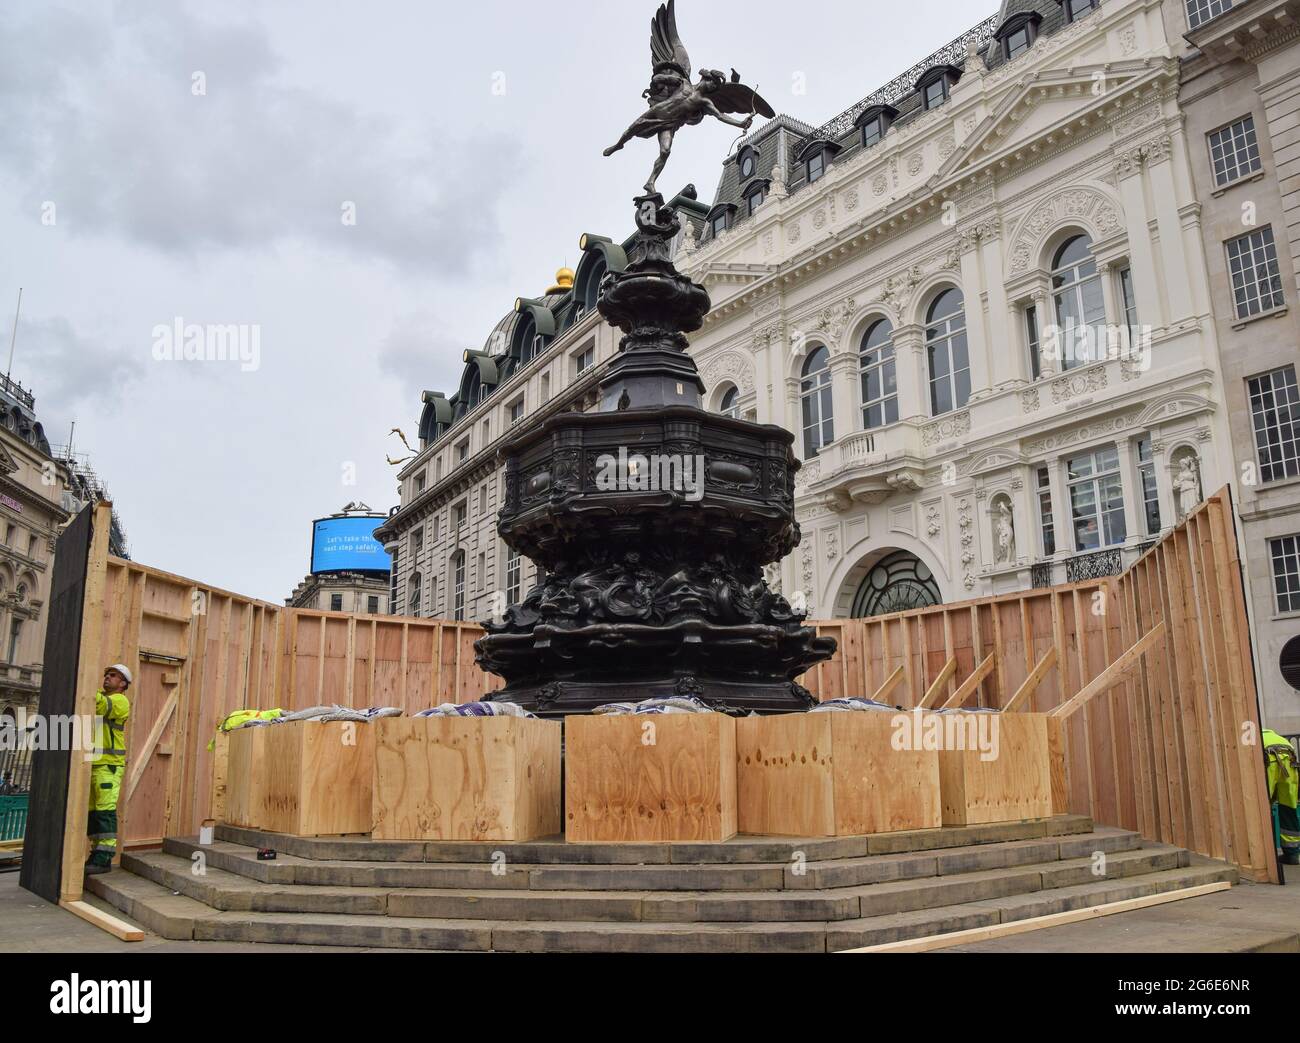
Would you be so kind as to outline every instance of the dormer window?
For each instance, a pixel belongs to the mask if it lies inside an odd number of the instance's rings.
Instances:
[[[1014,15],[1006,20],[993,35],[1001,43],[1004,61],[1011,61],[1028,50],[1036,42],[1041,17],[1035,12],[1032,11]]]
[[[1058,0],[1061,4],[1065,18],[1067,23],[1072,23],[1090,13],[1096,7],[1096,0]]]
[[[856,122],[860,129],[862,147],[867,148],[877,144],[884,136],[897,114],[897,110],[887,105],[873,105],[864,110],[857,118]]]
[[[747,147],[742,149],[738,159],[738,167],[741,179],[746,180],[754,176],[756,170],[757,154],[753,148]]]
[[[916,89],[921,94],[924,109],[928,111],[937,108],[948,99],[951,86],[957,82],[961,74],[960,70],[950,65],[940,65],[927,70],[917,82]]]
[[[806,181],[810,184],[820,179],[826,172],[828,166],[836,153],[840,150],[838,145],[825,139],[814,139],[807,144],[796,157],[796,161],[803,163],[805,172]]]
[[[735,205],[730,203],[721,203],[714,207],[708,214],[707,221],[711,236],[715,239],[730,228],[733,222],[733,216],[736,209]]]
[[[752,216],[763,202],[767,194],[769,183],[768,179],[762,179],[747,186],[743,194],[747,214]]]

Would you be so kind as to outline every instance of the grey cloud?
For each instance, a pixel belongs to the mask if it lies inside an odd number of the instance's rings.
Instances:
[[[264,248],[295,241],[427,272],[463,276],[494,255],[501,237],[493,215],[515,161],[513,144],[473,130],[457,141],[432,125],[408,126],[285,83],[284,71],[261,26],[253,22],[215,24],[180,6],[114,7],[111,12],[47,10],[34,5],[0,39],[0,168],[8,167],[33,215],[45,199],[57,204],[59,224],[74,232],[121,237],[172,254],[197,257],[206,249]],[[450,156],[491,154],[495,162],[477,167],[471,196]],[[191,76],[198,70],[206,76],[206,96],[194,96]],[[342,222],[344,202],[355,204],[356,225]]]
[[[22,320],[18,327],[16,376],[21,375],[23,383],[33,389],[37,397],[37,415],[41,419],[52,442],[64,442],[70,420],[77,419],[79,410],[92,403],[107,406],[122,401],[144,373],[144,357],[97,341],[81,333],[64,317],[54,317],[49,319]]]
[[[404,314],[395,320],[392,330],[378,348],[377,355],[380,370],[396,379],[410,395],[418,395],[422,389],[442,390],[451,393],[459,383],[463,367],[462,358],[465,347],[478,347],[478,343],[469,344],[458,340],[443,330],[436,316],[426,312]]]

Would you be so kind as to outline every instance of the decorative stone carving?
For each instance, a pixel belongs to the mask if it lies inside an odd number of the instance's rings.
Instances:
[[[839,340],[842,333],[856,306],[854,298],[850,297],[841,303],[824,308],[815,321],[814,328],[823,333],[833,344]]]
[[[1101,231],[1114,230],[1120,226],[1120,217],[1114,205],[1095,189],[1076,187],[1059,192],[1036,206],[1021,221],[1011,241],[1010,256],[1010,268],[1013,273],[1022,272],[1029,267],[1043,238],[1062,224],[1072,220],[1091,219]]]
[[[924,446],[932,446],[968,433],[971,429],[971,419],[968,411],[961,411],[947,416],[922,428],[922,442]]]
[[[930,537],[937,537],[940,533],[941,529],[940,520],[941,514],[937,504],[931,504],[926,509],[927,532]]]
[[[941,160],[946,160],[955,151],[956,145],[954,135],[950,132],[940,140],[938,149],[939,156]]]
[[[845,194],[845,209],[850,212],[855,211],[859,204],[859,196],[856,189],[850,189]]]
[[[826,533],[825,552],[828,562],[832,562],[838,557],[838,534],[836,530],[832,529]]]
[[[1053,403],[1060,404],[1083,395],[1107,388],[1108,382],[1106,369],[1100,366],[1081,373],[1067,374],[1052,381],[1051,388]]]
[[[1136,29],[1132,24],[1122,29],[1119,34],[1119,41],[1122,54],[1126,57],[1134,53],[1137,47],[1136,38]]]
[[[1186,518],[1202,500],[1199,468],[1199,461],[1195,453],[1189,451],[1180,458],[1174,484],[1178,496],[1179,512],[1180,518]]]
[[[728,351],[710,360],[704,366],[702,377],[707,387],[712,388],[724,380],[729,380],[735,384],[742,394],[750,394],[754,389],[754,379],[752,365],[738,352]]]
[[[1140,414],[1136,412],[1090,423],[1072,431],[1035,440],[1024,446],[1024,452],[1030,456],[1034,456],[1084,441],[1121,431],[1137,424]]]
[[[827,215],[825,209],[817,209],[812,216],[812,223],[814,228],[818,230],[822,229],[827,224]]]
[[[787,241],[791,244],[795,244],[799,242],[801,235],[801,228],[800,223],[796,221],[788,226],[786,230],[786,235]]]
[[[1020,399],[1022,412],[1027,413],[1037,411],[1040,407],[1040,400],[1039,389],[1036,387],[1024,389],[1020,393]]]
[[[911,154],[908,159],[907,164],[908,173],[914,176],[919,175],[923,169],[924,163],[923,155],[919,150]]]
[[[784,164],[777,164],[773,169],[770,177],[769,194],[771,198],[779,200],[785,198],[788,194]]]
[[[872,180],[871,185],[873,193],[877,196],[883,195],[886,191],[888,187],[888,180],[884,173],[879,173]]]
[[[1000,564],[1010,564],[1016,560],[1016,551],[1014,519],[1009,499],[1004,496],[996,499],[994,526],[995,538],[995,561]]]

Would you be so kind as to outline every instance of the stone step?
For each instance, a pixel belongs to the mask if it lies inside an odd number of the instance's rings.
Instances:
[[[1234,868],[1218,865],[1199,865],[1138,876],[949,906],[901,912],[838,922],[778,923],[534,922],[499,920],[434,919],[385,915],[232,911],[217,912],[192,899],[173,895],[161,885],[119,869],[89,879],[86,888],[141,924],[165,937],[202,940],[449,950],[624,952],[821,952],[920,937],[1123,900],[1237,877]]]
[[[1094,828],[1087,816],[1065,815],[1042,819],[837,838],[788,838],[739,836],[721,844],[689,843],[568,844],[560,837],[526,843],[429,841],[375,841],[364,835],[336,837],[301,837],[226,825],[216,826],[217,839],[253,848],[274,848],[278,854],[323,861],[442,862],[469,864],[490,862],[495,852],[502,851],[508,862],[532,864],[611,865],[774,863],[792,862],[800,852],[805,860],[825,860],[947,848],[1088,833]]]
[[[164,853],[127,854],[123,858],[123,868],[219,910],[383,915],[437,919],[466,919],[629,922],[787,922],[844,920],[996,898],[1098,879],[1097,864],[1091,858],[824,890],[706,891],[563,889],[391,889],[368,887],[337,887],[258,882],[209,866],[197,876],[189,859]],[[1119,878],[1177,867],[1185,853],[1176,848],[1158,846],[1109,855],[1102,867],[1107,878]]]
[[[943,875],[1056,860],[1099,851],[1110,853],[1135,849],[1141,839],[1133,832],[1102,827],[1092,832],[1037,840],[993,842],[969,847],[810,862],[801,859],[781,863],[699,864],[532,865],[501,861],[472,864],[351,861],[324,861],[283,854],[271,861],[258,861],[253,850],[224,840],[203,848],[192,839],[170,838],[164,842],[163,852],[189,859],[201,852],[207,865],[265,882],[368,887],[583,890],[710,890],[819,889]]]
[[[1085,908],[1222,881],[1235,883],[1238,875],[1234,867],[1223,865],[1198,865],[1121,878],[953,905],[899,912],[830,924],[827,930],[827,948],[829,952],[926,937]]]

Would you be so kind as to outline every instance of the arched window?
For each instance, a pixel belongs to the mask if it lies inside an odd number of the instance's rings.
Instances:
[[[465,619],[465,590],[466,570],[465,551],[457,551],[452,559],[453,581],[453,619],[459,621]]]
[[[964,311],[964,299],[959,289],[951,288],[939,294],[931,304],[927,314],[926,339],[929,368],[930,397],[932,414],[937,416],[965,405],[970,395],[970,370]]]
[[[422,579],[420,572],[416,571],[411,574],[408,586],[409,591],[408,602],[408,614],[414,616],[420,615],[421,609]]]
[[[1057,324],[1059,328],[1058,348],[1064,370],[1083,365],[1101,358],[1106,342],[1104,298],[1101,279],[1091,248],[1091,240],[1085,233],[1069,238],[1057,251],[1053,260],[1051,277]]]
[[[864,334],[860,348],[860,362],[863,428],[871,429],[898,421],[898,410],[895,353],[892,341],[892,326],[888,320],[882,318],[873,323]]]
[[[722,396],[719,407],[719,411],[722,415],[738,419],[740,415],[739,410],[739,396],[738,389],[733,385],[728,388]]]
[[[805,459],[815,458],[821,449],[833,440],[833,412],[831,378],[829,367],[829,353],[826,347],[820,345],[809,354],[803,366],[801,386],[801,401]]]
[[[850,615],[854,618],[862,618],[926,607],[942,603],[941,593],[928,567],[913,554],[899,550],[887,555],[872,566],[861,582],[855,595]]]

